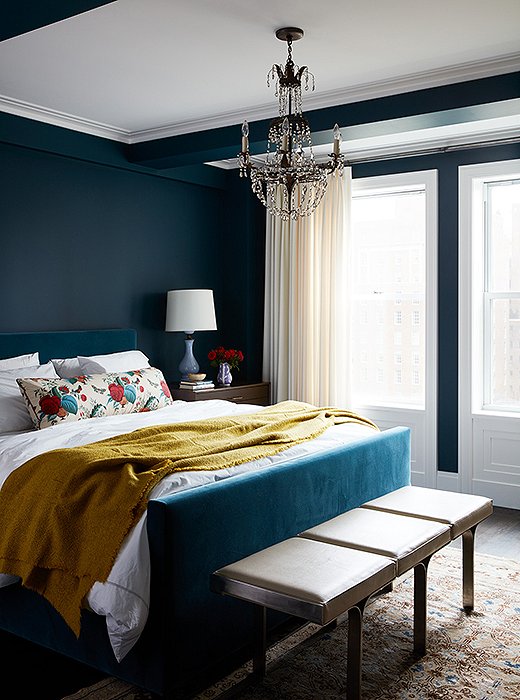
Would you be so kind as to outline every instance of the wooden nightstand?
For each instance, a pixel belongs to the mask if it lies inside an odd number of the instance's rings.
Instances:
[[[266,406],[270,403],[269,395],[270,391],[270,382],[260,382],[249,384],[233,384],[228,387],[218,387],[197,391],[193,391],[189,389],[173,389],[171,393],[174,400],[197,401],[212,399],[221,399],[235,402],[261,405]]]

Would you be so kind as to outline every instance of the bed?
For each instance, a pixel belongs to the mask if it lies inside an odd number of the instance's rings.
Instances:
[[[396,428],[379,433],[361,433],[343,445],[327,441],[319,451],[301,454],[255,470],[242,469],[231,478],[220,478],[152,498],[147,505],[145,532],[150,561],[149,609],[145,624],[132,648],[118,661],[104,616],[89,609],[83,610],[81,633],[78,639],[46,600],[16,583],[0,588],[0,628],[156,693],[165,698],[180,698],[200,689],[249,657],[253,638],[253,615],[247,604],[209,592],[209,577],[214,570],[331,518],[344,511],[410,483],[410,437],[408,428]],[[34,333],[0,333],[0,359],[38,351],[41,364],[55,358],[102,354],[137,349],[137,334],[131,329]],[[190,410],[194,411],[197,404],[206,404],[209,412],[239,411],[237,406],[220,401],[194,402]],[[268,622],[271,628],[283,622],[283,616],[274,613]],[[147,414],[148,421],[160,418],[161,410]],[[100,427],[105,418],[86,421]],[[183,417],[184,402],[174,402]],[[245,406],[242,411],[257,409]]]

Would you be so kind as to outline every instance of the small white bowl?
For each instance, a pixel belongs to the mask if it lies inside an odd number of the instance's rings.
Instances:
[[[205,373],[189,373],[188,376],[191,381],[202,381],[205,379],[206,375]]]

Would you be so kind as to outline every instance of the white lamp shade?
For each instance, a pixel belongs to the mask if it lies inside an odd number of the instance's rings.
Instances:
[[[183,289],[167,291],[167,305],[165,331],[181,331],[187,333],[191,333],[197,330],[217,330],[213,296],[213,291],[209,289]]]

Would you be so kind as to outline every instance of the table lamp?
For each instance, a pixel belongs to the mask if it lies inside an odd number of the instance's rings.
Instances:
[[[179,289],[168,291],[165,330],[169,332],[181,331],[185,333],[185,354],[179,365],[179,370],[183,380],[188,379],[188,374],[199,372],[199,366],[193,354],[194,331],[205,330],[217,330],[213,296],[213,291],[209,289]]]

